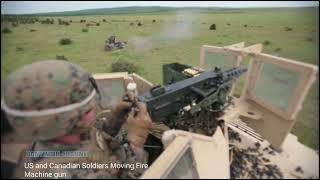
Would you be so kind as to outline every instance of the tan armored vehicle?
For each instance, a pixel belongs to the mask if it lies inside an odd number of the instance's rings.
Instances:
[[[149,158],[151,158],[149,166],[141,178],[262,178],[319,178],[319,154],[313,150],[298,142],[298,138],[289,132],[295,123],[297,115],[303,106],[303,102],[316,77],[318,69],[316,66],[263,53],[261,44],[245,47],[243,42],[233,45],[222,47],[204,45],[201,49],[198,69],[205,70],[220,66],[236,67],[242,65],[247,66],[248,72],[234,84],[230,94],[233,98],[233,104],[226,109],[220,119],[224,120],[225,126],[218,127],[212,136],[207,136],[200,133],[180,130],[171,130],[163,124],[155,123],[150,135],[153,139],[146,143],[145,149],[149,149]],[[139,95],[148,91],[152,88],[153,84],[136,74],[124,73],[94,74],[102,95],[102,102],[103,109],[100,116],[108,115],[109,110],[125,93],[128,87],[131,91],[133,86],[127,84],[133,83],[137,85],[136,90]]]

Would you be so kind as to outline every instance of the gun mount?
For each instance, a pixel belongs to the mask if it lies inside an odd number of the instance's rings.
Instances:
[[[228,95],[231,89],[233,81],[247,71],[248,68],[240,67],[238,68],[234,68],[224,71],[219,68],[210,71],[204,72],[197,76],[190,78],[168,85],[164,87],[160,86],[153,87],[150,91],[138,97],[138,99],[146,103],[150,115],[155,122],[165,122],[165,124],[172,128],[185,129],[184,125],[192,123],[194,128],[194,124],[202,124],[201,127],[205,126],[207,131],[206,135],[212,135],[215,129],[216,123],[214,118],[218,116],[231,102],[231,97]],[[177,122],[185,119],[189,119],[185,122]],[[204,118],[206,117],[212,117],[210,118]]]
[[[154,121],[158,121],[163,118],[176,113],[185,107],[189,105],[191,106],[190,113],[194,114],[202,109],[213,111],[222,111],[225,107],[226,103],[229,102],[229,98],[228,93],[231,88],[233,81],[248,70],[245,68],[241,67],[239,68],[233,68],[229,70],[223,72],[221,69],[217,68],[211,71],[204,72],[198,76],[180,81],[169,85],[164,87],[158,86],[154,87],[148,92],[140,96],[139,95],[139,100],[145,102],[147,105],[149,113]]]

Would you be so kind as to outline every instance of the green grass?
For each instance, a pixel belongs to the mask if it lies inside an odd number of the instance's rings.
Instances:
[[[162,64],[177,62],[194,66],[199,65],[200,47],[204,44],[222,46],[244,41],[248,46],[256,43],[271,42],[263,48],[264,52],[313,64],[319,65],[319,22],[319,10],[315,8],[295,8],[290,9],[243,10],[238,12],[224,12],[216,13],[212,12],[193,14],[194,16],[171,12],[123,15],[77,16],[53,17],[56,23],[51,25],[37,23],[33,24],[21,24],[17,27],[12,27],[11,23],[2,23],[1,28],[8,27],[13,31],[7,34],[1,33],[1,81],[5,80],[9,73],[26,64],[47,59],[54,59],[56,55],[63,54],[71,62],[77,63],[92,73],[111,72],[111,63],[124,60],[138,64],[141,68],[139,74],[155,84],[162,84]],[[317,79],[304,103],[303,109],[298,116],[298,120],[292,131],[294,134],[298,135],[300,141],[315,149],[319,149],[319,92],[319,80]],[[104,52],[104,41],[111,35],[116,35],[118,40],[128,41],[128,47],[122,51]],[[90,26],[88,32],[83,33],[81,29],[86,28],[84,23],[79,23],[80,19],[99,21],[101,26]],[[57,25],[57,18],[74,21],[70,26]],[[74,43],[64,46],[59,45],[59,40],[66,37],[72,39]],[[217,29],[213,31],[209,30],[209,26],[214,23]],[[190,23],[184,24],[175,21],[185,21],[190,19]],[[286,26],[291,27],[293,31],[285,31]],[[136,20],[141,21],[143,25],[138,27]],[[130,26],[130,22],[134,22],[135,26]],[[312,42],[306,39],[312,37]],[[104,18],[108,22],[101,22]],[[36,32],[29,31],[34,28]],[[152,22],[153,18],[157,22]],[[249,27],[244,27],[245,23]]]

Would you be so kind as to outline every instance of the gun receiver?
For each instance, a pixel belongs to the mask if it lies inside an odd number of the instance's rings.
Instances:
[[[213,69],[215,70],[207,71],[202,73],[198,76],[186,79],[163,87],[159,86],[154,87],[148,92],[138,97],[139,100],[147,104],[148,111],[153,121],[162,121],[162,119],[180,112],[184,109],[189,106],[189,111],[192,115],[204,109],[214,112],[223,110],[228,103],[230,99],[228,95],[231,89],[233,80],[237,78],[247,71],[247,68],[241,67],[237,67],[239,68],[234,68],[224,71],[218,68]]]

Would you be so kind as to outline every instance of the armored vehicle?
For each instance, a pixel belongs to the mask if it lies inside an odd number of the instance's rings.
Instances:
[[[219,114],[206,114],[207,118],[219,122],[214,131],[207,133],[203,131],[202,127],[190,122],[183,128],[172,126],[166,121],[155,121],[144,149],[149,152],[149,167],[140,178],[259,178],[319,178],[319,153],[300,143],[297,137],[290,132],[303,105],[304,100],[310,88],[316,79],[318,70],[317,66],[288,59],[268,54],[262,52],[263,45],[258,44],[247,47],[242,42],[223,47],[205,45],[201,47],[199,66],[195,67],[178,64],[164,65],[163,70],[164,74],[163,81],[164,88],[154,92],[154,85],[147,80],[135,73],[129,74],[125,72],[98,74],[94,75],[102,95],[101,105],[102,109],[98,117],[98,122],[108,117],[111,107],[122,98],[126,91],[129,83],[135,83],[138,95],[142,96],[149,93],[165,93],[172,84],[182,82],[189,79],[199,77],[203,74],[217,67],[223,70],[227,70],[231,68],[245,67],[248,71],[239,77],[230,87],[228,94],[229,99],[228,106],[224,107]],[[191,103],[191,108],[198,105],[200,101]],[[192,91],[197,92],[197,88],[191,87]],[[175,122],[182,122],[179,118]]]
[[[116,36],[110,36],[105,42],[104,50],[107,51],[111,51],[115,49],[121,49],[125,48],[125,46],[126,42],[116,42],[116,39],[115,41]]]

